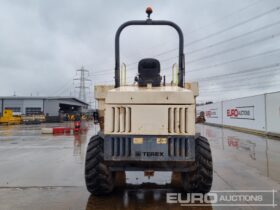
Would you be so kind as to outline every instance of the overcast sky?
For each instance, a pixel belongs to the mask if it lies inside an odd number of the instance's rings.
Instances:
[[[201,94],[198,101],[214,101],[251,95],[280,90],[279,50],[280,46],[280,0],[172,0],[168,1],[94,0],[83,1],[57,0],[40,1],[30,0],[0,0],[0,95],[4,96],[19,95],[61,95],[78,94],[74,89],[73,78],[78,77],[74,71],[83,65],[90,73],[91,85],[105,83],[109,84],[113,82],[114,64],[114,36],[119,25],[128,20],[137,19],[146,19],[145,9],[150,4],[153,8],[152,19],[164,19],[176,22],[184,31],[186,60],[186,81],[200,81]],[[171,80],[171,65],[177,62],[178,35],[170,27],[138,27],[126,28],[121,37],[121,61],[128,64],[128,81],[136,75],[137,61],[143,58],[156,56],[161,62],[162,74],[167,75],[167,81]]]

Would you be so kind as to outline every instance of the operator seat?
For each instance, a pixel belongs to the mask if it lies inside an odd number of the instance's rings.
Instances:
[[[136,79],[137,83],[138,81],[138,86],[142,87],[145,86],[150,83],[153,87],[157,87],[161,85],[162,76],[160,74],[160,63],[157,59],[151,58],[146,58],[141,60],[140,60],[138,64],[138,76]]]

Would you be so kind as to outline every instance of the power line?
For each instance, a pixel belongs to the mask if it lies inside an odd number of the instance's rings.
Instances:
[[[56,95],[62,95],[64,93],[69,91],[69,88],[71,91],[71,85],[70,87],[68,83],[68,86],[67,86],[60,90],[58,94]],[[70,94],[69,93],[69,95],[70,95]]]
[[[61,87],[60,85],[60,89],[59,87],[56,91],[52,91],[54,96],[61,94],[61,90],[64,89],[66,88],[64,87],[68,87],[69,83],[73,81],[72,80],[73,79],[67,80]]]
[[[184,45],[186,46],[190,46],[194,44],[205,40],[228,31],[238,27],[247,23],[255,20],[265,16],[274,12],[278,11],[280,8],[279,6],[276,7],[271,9],[267,11],[252,17],[244,21],[242,21],[229,27],[223,29],[219,31],[213,33],[209,35],[199,39],[193,41],[186,44]],[[176,49],[177,51],[177,48]]]
[[[239,49],[253,44],[275,38],[277,36],[279,36],[279,34],[278,34],[254,41],[249,43],[244,46],[244,45],[229,49],[210,55],[188,62],[188,63],[193,62],[195,62],[199,60],[209,58],[213,56],[216,56],[220,54]],[[274,50],[269,52],[268,52],[245,57],[244,58],[236,59],[226,62],[219,64],[211,65],[211,67],[214,67],[219,65],[223,65],[231,63],[248,59],[256,57],[262,55],[273,53],[279,50]],[[270,27],[275,24],[275,25],[280,23],[278,22],[276,22],[276,23],[265,26],[238,36],[236,37],[230,38],[232,39],[221,41],[223,42],[215,43],[218,44],[225,43],[226,41],[230,41],[241,37],[264,29]],[[245,21],[243,21],[243,25],[244,24],[250,20],[252,21],[255,18],[259,18],[274,11],[279,10],[279,7],[277,7],[273,9],[266,12],[253,17]],[[99,74],[94,74],[97,76],[101,76],[107,74],[103,71],[98,73],[101,73]],[[163,60],[163,62],[169,60],[176,58],[177,58],[177,56],[175,57],[168,58]],[[196,70],[195,71],[201,70],[210,67],[202,67],[204,68],[194,69]],[[211,46],[212,47],[213,45],[214,44],[205,47],[207,48]],[[110,72],[113,72],[113,69],[110,69]],[[195,70],[192,70],[190,71],[187,72],[191,72]],[[109,82],[113,81],[114,80],[110,80]],[[226,29],[228,30],[230,29],[228,28]],[[223,30],[224,32],[225,30],[225,29]],[[199,49],[202,50],[202,49],[203,48]],[[233,27],[232,25],[231,28]]]
[[[244,7],[238,9],[220,18],[218,18],[220,19],[211,23],[206,24],[202,26],[186,33],[189,35],[195,33],[193,32],[201,31],[201,30],[209,27],[220,22],[222,22],[231,17],[252,7],[255,6],[261,2],[263,1],[261,0],[257,0],[259,1],[256,1],[251,4],[247,5]],[[163,54],[165,54],[164,52]]]
[[[190,46],[201,41],[205,40],[220,34],[235,28],[250,22],[262,17],[263,17],[274,12],[275,12],[280,9],[279,5],[278,7],[275,7],[267,11],[252,17],[244,21],[242,21],[229,27],[223,29],[208,35],[202,38],[195,40],[184,45],[185,46]],[[169,50],[168,50],[158,54],[157,54],[152,57],[157,57],[171,52],[176,50],[179,48],[174,48]],[[137,61],[135,62],[133,62],[126,65],[129,66],[139,63]],[[112,69],[110,68],[99,71],[102,72],[107,71]]]
[[[229,73],[217,75],[209,77],[205,77],[201,79],[193,79],[198,81],[200,82],[203,81],[214,80],[212,79],[216,80],[220,78],[226,77],[234,75],[242,74],[250,72],[254,72],[263,70],[267,69],[271,69],[280,66],[280,63],[274,63],[276,64],[272,64],[255,68],[249,68],[241,70],[241,71]],[[102,81],[105,82],[113,82],[113,78],[112,80]],[[133,79],[134,77],[133,75],[132,77],[128,77],[128,79]],[[171,74],[167,74],[164,76],[171,76]],[[100,82],[102,82],[101,80]]]
[[[219,84],[220,85],[225,83],[226,87],[239,87],[241,82],[248,82],[249,80],[262,79],[268,77],[272,77],[271,73],[276,73],[280,70],[279,68],[277,69],[273,69],[268,72],[259,72],[256,74],[261,73],[260,75],[252,75],[252,74],[247,76],[246,79],[246,80],[228,78],[230,79],[230,82],[226,81],[228,82],[223,81],[219,82],[215,82],[215,84]],[[210,85],[201,85],[200,86],[205,88],[201,88],[201,90],[209,90],[208,86],[212,86]],[[217,88],[219,89],[219,87],[214,87],[214,89]],[[236,75],[239,76],[243,76],[241,75]],[[212,87],[211,90],[213,89]],[[237,83],[239,84],[236,84]]]
[[[257,89],[268,87],[275,87],[275,85],[280,85],[279,80],[275,81],[274,80],[272,84],[272,81],[271,84],[265,84],[264,86],[263,82],[261,85],[260,83],[246,84],[238,86],[239,88],[233,87],[235,88],[230,87],[229,89],[225,88],[220,89],[222,90],[217,90],[211,91],[209,88],[209,91],[202,91],[200,92],[209,94],[214,93],[219,93],[223,91],[223,92],[230,91],[240,91],[240,86],[241,87],[244,87],[249,86],[248,88],[244,88],[243,90],[254,89],[259,88]],[[252,86],[253,84],[253,88]]]
[[[201,87],[207,87],[208,85],[217,84],[227,84],[229,83],[233,85],[238,85],[243,82],[246,81],[253,79],[263,79],[263,77],[272,77],[277,73],[279,73],[279,68],[275,69],[269,69],[271,70],[264,69],[259,71],[253,72],[253,74],[249,72],[239,73],[241,74],[232,75],[232,77],[227,77],[222,80],[215,81],[214,79],[212,80],[206,81],[206,83],[204,83],[203,81],[195,80],[192,81],[198,81]]]
[[[195,32],[195,31],[199,31],[204,28],[208,28],[208,27],[217,23],[222,22],[230,17],[231,17],[250,8],[260,3],[261,2],[263,1],[261,0],[259,1],[254,2],[251,4],[247,5],[244,7],[232,12],[232,13],[229,14],[223,17],[216,21],[211,23],[212,24],[209,24],[202,26],[197,29],[195,29],[189,32],[188,34],[191,34]]]
[[[246,69],[236,72],[223,74],[209,77],[205,77],[201,79],[198,80],[201,81],[214,79],[217,79],[222,77],[235,75],[236,74],[240,74],[244,73],[253,72],[261,70],[274,68],[280,66],[280,63],[275,63],[275,64],[263,66],[262,67],[252,68]]]
[[[236,62],[250,59],[265,55],[267,55],[275,53],[280,52],[280,48],[273,50],[264,52],[262,53],[252,55],[236,59],[235,59],[228,61],[216,64],[203,67],[187,71],[188,72],[195,72],[207,69],[212,68],[219,66],[226,65],[231,63],[235,63]]]
[[[269,28],[273,27],[279,24],[280,24],[280,21],[270,24],[264,26],[248,32],[242,34],[219,42],[214,43],[202,48],[196,49],[192,51],[186,53],[186,55],[190,55],[207,49],[223,44],[240,38],[247,36],[252,34],[266,29]]]
[[[217,52],[200,58],[189,61],[186,61],[186,64],[195,63],[195,62],[210,58],[215,56],[233,51],[250,46],[251,45],[255,44],[272,39],[273,39],[280,36],[280,33],[276,33],[278,34],[274,34],[248,43],[240,45],[237,47],[235,47]],[[203,48],[200,48],[199,51],[222,44],[233,40],[260,30],[261,29],[257,29],[257,30],[252,31],[242,35],[220,42],[217,43],[212,45],[207,46]],[[165,62],[173,59],[178,58],[178,56],[175,56],[161,60],[161,62]],[[280,24],[280,20],[279,22],[272,24],[269,25],[269,27],[274,26],[278,24]],[[262,27],[262,29],[268,27],[266,26],[267,27]],[[195,51],[188,53],[191,54]]]
[[[211,54],[197,59],[192,60],[188,62],[185,62],[188,64],[197,62],[203,60],[223,54],[233,51],[250,46],[251,45],[255,44],[272,39],[273,39],[280,36],[280,33],[272,35],[271,35],[264,38],[259,39],[251,42],[249,42],[245,44],[240,45],[236,47],[234,47],[224,50],[220,51],[216,53]]]
[[[233,51],[250,46],[251,45],[255,44],[272,39],[273,39],[280,36],[280,33],[277,33],[257,40],[244,44],[224,50],[220,51],[216,53],[211,54],[200,58],[189,61],[186,61],[186,64],[195,63],[195,62],[210,58],[215,56],[219,55]],[[175,57],[172,57],[161,60],[161,62],[165,62],[171,60],[175,58],[178,58],[178,56],[173,56]]]
[[[223,33],[233,29],[250,22],[265,16],[274,12],[278,11],[280,8],[279,6],[277,6],[267,11],[252,17],[244,21],[242,21],[229,27],[223,29],[213,33],[201,38],[185,44],[184,47],[190,46],[202,41],[206,40],[215,36]],[[153,56],[156,57],[160,56],[164,54],[166,54],[173,51],[178,50],[178,48],[174,48],[156,55]],[[127,66],[131,66],[129,65],[135,64],[135,62],[133,63],[127,64]]]
[[[208,69],[216,67],[233,63],[250,59],[275,53],[280,52],[280,48],[272,50],[268,51],[267,51],[260,53],[251,55],[244,57],[239,58],[216,64],[203,67],[191,70],[187,70],[186,68],[186,73],[193,72],[201,71],[204,70],[208,70]],[[161,70],[166,70],[172,68],[172,66],[168,66],[170,67],[164,68]],[[94,75],[97,76],[102,76],[107,74],[105,73],[98,75]],[[134,77],[129,77],[130,79]],[[134,70],[136,69],[131,69]]]
[[[221,51],[217,53],[200,58],[186,63],[191,63],[204,59],[228,52],[239,49],[264,41],[278,37],[280,34],[273,34],[275,35],[268,36],[264,38],[248,43],[244,45],[241,45],[237,47]],[[276,25],[280,24],[280,21],[273,23],[249,32],[243,34],[232,38],[227,40],[222,41],[199,49],[199,51],[222,44],[236,39],[253,33],[267,28],[272,27]],[[229,64],[227,63],[253,58],[252,56],[248,56],[240,59],[237,59],[230,61],[229,62],[220,64],[212,65],[209,67],[215,67],[220,65]],[[161,62],[165,62],[171,60],[175,58],[178,58],[178,56],[175,56],[161,60]],[[101,76],[107,74],[104,72],[105,71],[94,74],[94,76]],[[197,69],[188,71],[188,72],[197,71],[204,69],[204,67]],[[275,51],[269,51],[267,54],[273,53]],[[256,55],[256,57],[260,55],[263,55],[263,53]],[[195,51],[193,51],[187,54],[191,54]],[[113,72],[113,69],[109,71]],[[210,66],[206,67],[205,68],[210,68],[208,67]],[[134,70],[136,69],[131,69]]]

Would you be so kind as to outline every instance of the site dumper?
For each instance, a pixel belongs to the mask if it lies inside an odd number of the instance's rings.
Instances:
[[[197,83],[189,84],[185,83],[184,43],[182,30],[174,23],[169,21],[155,20],[150,19],[151,9],[147,8],[148,20],[128,21],[120,26],[115,36],[115,86],[95,86],[95,96],[98,102],[98,117],[100,125],[100,132],[91,138],[87,149],[85,169],[85,178],[88,191],[95,195],[109,194],[116,186],[125,185],[125,171],[143,171],[151,175],[156,171],[173,171],[173,179],[179,180],[180,187],[187,192],[207,193],[211,190],[213,172],[211,151],[208,140],[195,132],[195,98],[198,94]],[[138,65],[138,75],[135,79],[137,84],[124,86],[120,74],[119,37],[124,28],[132,25],[143,25],[147,26],[162,25],[170,26],[178,32],[179,38],[179,54],[177,82],[172,81],[170,85],[165,83],[162,78],[160,64],[158,60],[151,58],[142,59]]]

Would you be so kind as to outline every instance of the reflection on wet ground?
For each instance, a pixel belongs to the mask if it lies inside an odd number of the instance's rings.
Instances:
[[[205,125],[199,125],[198,128],[201,132],[201,136],[202,135],[209,139],[211,143],[211,147],[215,150],[220,150],[225,152],[229,155],[234,158],[235,161],[245,163],[247,166],[252,167],[258,171],[261,175],[269,177],[273,180],[279,183],[280,181],[280,138],[276,139],[244,133],[233,130],[227,129],[223,129],[218,127],[214,127]]]
[[[177,204],[166,204],[166,193],[176,192],[170,189],[156,189],[158,190],[150,189],[141,189],[139,190],[127,190],[115,192],[110,196],[102,197],[90,196],[87,205],[86,210],[93,210],[98,209],[102,210],[113,209],[140,209],[161,210],[165,209],[167,210],[171,209],[174,210],[187,208],[181,206]],[[211,205],[204,207],[189,207],[186,209],[200,210],[198,209],[208,210],[212,209]]]
[[[84,182],[84,160],[87,143],[90,137],[98,131],[92,124],[88,132],[77,135],[41,135],[40,128],[54,126],[54,124],[41,125],[30,125],[4,126],[0,127],[0,209],[99,209],[198,209],[222,209],[218,207],[182,207],[178,204],[166,204],[166,193],[171,192],[179,193],[177,189],[172,189],[169,185],[171,177],[171,172],[156,172],[154,177],[149,178],[140,172],[126,172],[128,186],[124,189],[120,189],[109,196],[101,197],[90,196],[86,189]],[[213,190],[280,190],[279,184],[280,180],[280,141],[276,140],[226,129],[204,125],[198,125],[197,127],[201,134],[209,139],[212,150],[214,162],[214,175]],[[233,209],[265,209],[252,207],[237,207]],[[276,193],[276,201],[280,201],[280,196]]]

